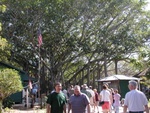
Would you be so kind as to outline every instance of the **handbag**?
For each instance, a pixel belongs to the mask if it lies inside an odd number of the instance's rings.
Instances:
[[[104,101],[100,101],[99,104],[99,106],[102,106],[104,103]]]
[[[99,106],[101,106],[105,103],[104,100],[103,101],[99,101]],[[104,92],[103,90],[103,95],[105,98]],[[104,98],[103,97],[103,99],[104,99]]]

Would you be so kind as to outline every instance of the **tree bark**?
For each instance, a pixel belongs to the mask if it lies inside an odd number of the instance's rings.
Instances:
[[[2,100],[0,100],[0,113],[4,112],[3,111],[2,106]]]
[[[116,59],[115,62],[115,74],[118,74],[118,64],[117,66],[118,61]]]
[[[107,70],[107,63],[106,56],[104,56],[104,67],[105,77],[108,77]]]
[[[90,81],[90,66],[88,66],[87,71],[87,84],[89,87]]]

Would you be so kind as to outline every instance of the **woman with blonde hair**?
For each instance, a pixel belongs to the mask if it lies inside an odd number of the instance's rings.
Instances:
[[[99,96],[97,92],[97,89],[93,89],[94,93],[95,93],[94,104],[94,112],[96,107],[98,112],[99,113],[99,108],[98,110],[99,106],[98,108],[99,100]]]

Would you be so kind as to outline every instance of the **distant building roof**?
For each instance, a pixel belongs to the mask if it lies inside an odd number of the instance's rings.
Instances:
[[[109,81],[122,80],[139,80],[139,78],[126,76],[127,75],[111,75],[113,76],[106,77],[102,79],[96,80],[101,82],[104,81]]]
[[[18,71],[21,77],[21,80],[28,81],[29,79],[33,81],[37,81],[37,79],[31,77],[24,71],[18,68],[7,63],[3,62],[0,61],[0,66],[2,66],[6,68],[14,69]]]
[[[136,77],[140,77],[148,75],[146,74],[150,72],[150,68],[147,68],[137,74],[133,76]]]
[[[9,68],[14,69],[20,72],[25,73],[26,73],[26,72],[18,68],[16,68],[16,67],[4,62],[1,62],[0,60],[0,66],[3,66]]]

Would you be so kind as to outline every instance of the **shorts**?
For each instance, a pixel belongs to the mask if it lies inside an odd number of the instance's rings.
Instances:
[[[105,110],[107,109],[108,111],[110,108],[110,103],[107,101],[106,100],[102,106],[102,109]]]
[[[99,101],[96,101],[95,104],[97,107],[99,105]]]

